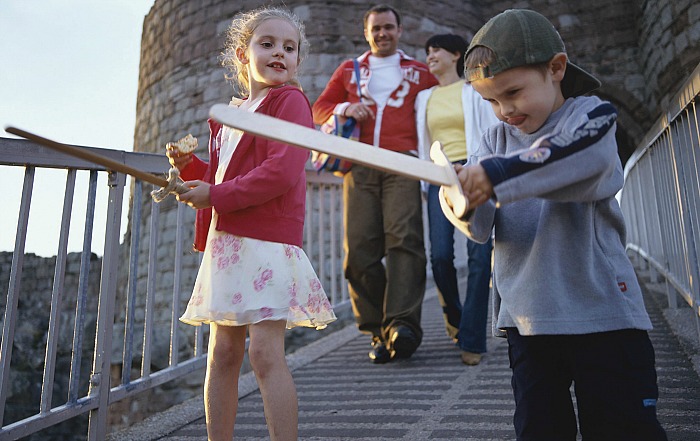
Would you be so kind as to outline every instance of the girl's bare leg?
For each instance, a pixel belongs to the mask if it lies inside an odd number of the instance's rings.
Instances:
[[[298,429],[298,407],[296,389],[286,362],[284,349],[285,321],[264,321],[249,326],[250,341],[249,348],[249,359],[256,376],[263,400],[265,416],[272,441],[296,441]]]
[[[204,397],[207,431],[209,441],[232,441],[238,401],[238,380],[245,352],[246,327],[242,326],[237,327],[216,325],[212,323],[210,329],[206,377],[204,387]]]

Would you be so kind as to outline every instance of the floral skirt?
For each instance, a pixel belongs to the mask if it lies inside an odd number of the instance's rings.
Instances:
[[[303,249],[296,246],[247,238],[215,230],[215,217],[210,227],[207,244],[189,303],[180,320],[185,323],[197,326],[203,323],[213,323],[229,326],[240,326],[257,323],[264,320],[285,320],[287,328],[301,326],[322,329],[337,318],[316,274]]]

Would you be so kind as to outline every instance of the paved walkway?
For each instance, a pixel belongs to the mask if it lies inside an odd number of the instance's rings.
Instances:
[[[288,357],[297,387],[299,399],[299,437],[301,441],[354,440],[376,441],[383,440],[514,440],[512,425],[513,403],[507,357],[507,345],[504,339],[489,338],[489,351],[479,366],[467,367],[460,362],[458,350],[446,336],[434,288],[426,293],[423,322],[425,334],[423,344],[411,359],[375,366],[368,361],[369,339],[350,326],[306,346]],[[690,308],[673,311],[664,309],[665,298],[657,285],[647,284],[647,306],[655,328],[650,334],[656,350],[660,392],[659,417],[671,441],[700,440],[700,405],[699,350],[696,336],[681,329],[695,329]],[[155,440],[184,441],[207,440],[201,396],[170,410],[112,438],[116,440]],[[261,398],[252,373],[242,377],[235,441],[269,440],[263,413]]]

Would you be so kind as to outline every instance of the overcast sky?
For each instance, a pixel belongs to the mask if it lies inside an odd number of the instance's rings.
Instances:
[[[0,8],[0,137],[14,137],[3,131],[6,126],[14,126],[63,143],[110,148],[131,151],[134,131],[141,33],[144,20],[155,0],[1,0]],[[65,171],[44,171],[36,174],[26,251],[45,256],[56,255],[66,176]],[[0,218],[0,251],[13,251],[24,167],[3,167],[0,171],[0,186],[3,190],[3,212]],[[84,211],[87,177],[78,175],[69,245],[69,251],[81,251]],[[95,220],[93,250],[101,256],[104,236],[104,219],[98,207]],[[106,193],[105,185],[99,185],[98,204]]]

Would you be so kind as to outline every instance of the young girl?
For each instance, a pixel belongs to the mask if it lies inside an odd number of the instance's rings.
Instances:
[[[305,164],[309,154],[302,149],[252,136],[210,120],[209,163],[170,147],[167,153],[171,163],[178,168],[190,191],[177,198],[197,210],[195,247],[204,254],[190,301],[181,320],[191,325],[210,324],[207,371],[204,392],[208,436],[210,440],[232,440],[238,401],[238,378],[245,351],[246,329],[250,337],[249,358],[259,384],[271,440],[296,440],[298,415],[296,389],[285,359],[284,342],[285,328],[300,326],[323,328],[336,318],[325,293],[301,246],[305,211]],[[310,103],[296,84],[295,75],[307,45],[302,22],[284,9],[265,7],[236,16],[229,29],[223,64],[231,70],[231,77],[247,100],[233,99],[231,105],[294,122],[309,127],[313,127]]]

